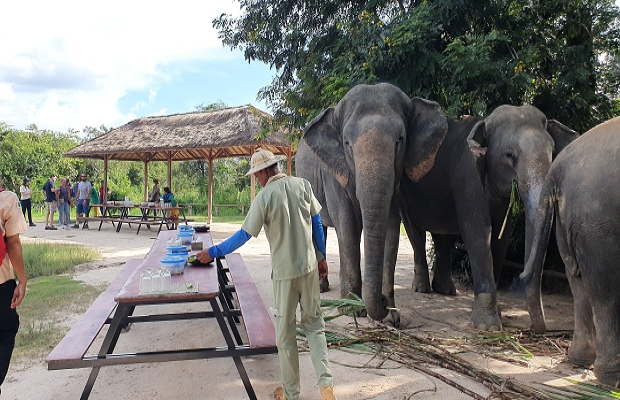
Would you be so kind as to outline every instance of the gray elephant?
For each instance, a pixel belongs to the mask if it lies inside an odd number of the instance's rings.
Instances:
[[[401,178],[401,209],[402,219],[414,250],[414,271],[413,290],[429,293],[431,287],[436,293],[456,294],[451,275],[450,249],[460,234],[465,244],[471,265],[475,293],[472,317],[474,328],[485,330],[501,330],[501,323],[497,308],[496,283],[504,261],[511,232],[510,217],[506,221],[513,181],[518,183],[519,193],[525,204],[526,224],[526,250],[531,247],[533,223],[540,191],[553,156],[577,137],[576,133],[556,121],[548,120],[544,114],[532,106],[503,106],[497,108],[486,118],[466,117],[457,121],[450,121],[448,133],[437,154],[435,166],[417,183],[405,176]],[[425,252],[425,231],[431,232],[435,244],[436,262],[431,286]],[[505,220],[505,225],[500,239],[500,233]]]
[[[555,217],[556,237],[557,245],[565,266],[566,272],[574,299],[574,335],[568,354],[570,361],[581,364],[594,364],[594,375],[603,383],[617,386],[620,380],[620,195],[620,116],[593,128],[567,147],[552,164],[541,193],[532,249],[521,277],[526,285],[527,305],[532,321],[532,330],[541,334],[546,329],[540,293],[540,286],[543,263],[553,221]]]
[[[447,132],[447,121],[437,103],[417,98],[410,98],[396,86],[383,83],[375,85],[358,85],[351,89],[334,108],[329,108],[307,125],[299,145],[296,160],[297,175],[309,180],[322,207],[321,215],[324,225],[335,227],[340,251],[340,280],[341,296],[345,297],[350,292],[363,297],[368,315],[379,322],[388,316],[387,306],[394,307],[394,271],[398,247],[400,222],[397,189],[403,170],[413,179],[419,179],[432,167],[436,153]],[[364,233],[364,278],[362,283],[360,245],[362,229]],[[387,321],[399,326],[399,314],[393,311]]]

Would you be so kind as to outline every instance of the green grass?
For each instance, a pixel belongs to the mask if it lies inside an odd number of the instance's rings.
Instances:
[[[20,328],[17,335],[14,354],[15,358],[45,356],[60,340],[68,329],[59,325],[68,313],[83,313],[104,288],[95,288],[74,280],[69,276],[63,275],[61,276],[46,276],[28,280],[27,296],[17,310],[20,316]]]
[[[16,339],[15,357],[20,358],[25,356],[32,357],[44,356],[55,346],[69,328],[59,325],[68,313],[82,313],[103,289],[89,286],[74,280],[68,275],[60,275],[73,272],[76,265],[95,260],[101,258],[97,250],[76,245],[64,244],[34,243],[24,243],[23,248],[26,271],[29,278],[26,297],[18,308],[18,312],[20,316],[20,327]]]
[[[68,244],[44,243],[23,243],[24,260],[26,268],[26,272],[29,278],[34,278],[42,276],[48,276],[72,272],[75,266],[84,263],[96,260],[101,258],[100,254],[97,250],[90,248]]]

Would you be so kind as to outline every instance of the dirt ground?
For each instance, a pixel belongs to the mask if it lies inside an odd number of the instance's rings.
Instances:
[[[103,367],[91,393],[90,399],[247,399],[246,394],[232,360],[226,359],[204,360]],[[391,361],[379,359],[373,355],[332,348],[329,354],[335,380],[336,393],[339,399],[438,399],[447,400],[472,398],[440,379]],[[461,338],[477,334],[469,325],[473,293],[461,289],[456,296],[415,293],[411,289],[413,254],[407,239],[404,235],[401,239],[396,275],[396,300],[401,316],[401,331],[432,339]],[[74,277],[89,284],[108,283],[114,279],[124,261],[131,258],[140,258],[148,251],[155,237],[155,232],[143,230],[136,236],[135,230],[124,228],[119,234],[105,224],[100,232],[96,230],[45,231],[42,223],[27,233],[24,237],[75,242],[98,248],[105,259],[79,269]],[[534,357],[526,362],[506,362],[490,356],[472,346],[454,346],[450,351],[481,369],[536,387],[540,384],[565,385],[564,376],[587,381],[594,379],[591,371],[577,368],[566,362],[565,347],[549,344],[544,351],[534,352]],[[14,360],[2,389],[2,399],[74,399],[79,397],[90,371],[85,369],[48,371],[44,359]],[[192,321],[137,324],[121,336],[117,349],[147,350],[156,346],[172,349],[179,344],[202,345],[219,336],[219,332],[212,322]],[[251,240],[239,250],[267,306],[272,306],[268,243],[262,233],[259,238]],[[278,355],[263,355],[243,359],[258,399],[271,399],[274,388],[279,384]],[[515,293],[499,292],[503,323],[506,330],[516,334],[529,326],[529,319],[521,298]],[[545,295],[544,299],[548,325],[551,331],[572,330],[572,299],[566,295]],[[338,298],[340,292],[338,278],[338,247],[334,232],[330,229],[327,248],[331,290],[323,295],[327,298]],[[484,398],[493,396],[490,390],[475,380],[447,369],[430,365],[429,369],[438,375],[455,382]],[[302,376],[301,400],[320,399],[309,355],[303,352],[300,357]],[[238,225],[212,224],[212,234],[216,243],[239,229]],[[342,317],[330,322],[342,329],[353,329],[352,318]],[[69,329],[79,315],[59,316],[57,323]],[[370,329],[376,325],[363,318],[362,325]]]

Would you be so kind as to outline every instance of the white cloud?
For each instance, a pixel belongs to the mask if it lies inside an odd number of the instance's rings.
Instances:
[[[222,13],[240,14],[237,1],[227,0],[193,1],[185,0],[168,1],[112,0],[97,3],[73,0],[22,0],[18,1],[3,1],[0,6],[4,34],[0,35],[0,121],[21,129],[32,122],[41,128],[63,131],[69,128],[81,129],[88,125],[97,126],[103,123],[109,126],[119,125],[136,116],[129,113],[125,115],[118,109],[118,102],[128,91],[143,90],[148,94],[147,100],[151,102],[157,97],[156,83],[172,79],[172,73],[165,68],[173,63],[193,62],[215,58],[232,57],[229,49],[223,48],[211,21]]]

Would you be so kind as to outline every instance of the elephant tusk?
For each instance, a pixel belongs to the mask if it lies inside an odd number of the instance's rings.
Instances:
[[[507,222],[509,216],[511,212],[513,206],[515,202],[515,193],[517,189],[517,182],[513,179],[512,186],[510,200],[506,215],[503,222],[502,227],[498,236],[498,239],[501,239],[503,235]]]

